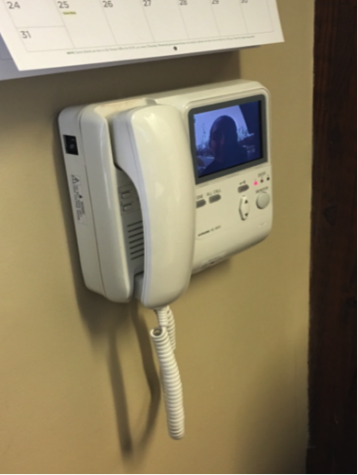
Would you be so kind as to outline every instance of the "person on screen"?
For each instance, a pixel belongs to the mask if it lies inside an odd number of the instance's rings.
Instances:
[[[209,141],[209,147],[213,155],[214,159],[205,169],[205,174],[209,174],[224,169],[244,163],[248,158],[247,150],[238,142],[238,137],[236,123],[231,117],[224,115],[216,119],[211,127]]]

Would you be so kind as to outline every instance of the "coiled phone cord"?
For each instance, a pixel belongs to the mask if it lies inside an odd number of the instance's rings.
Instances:
[[[168,306],[157,309],[156,308],[156,312],[158,320],[159,327],[165,327],[167,330],[172,349],[175,351],[176,347],[176,343],[175,322],[173,312],[169,306]]]
[[[175,324],[173,314],[169,306],[155,309],[158,319],[159,326],[150,331],[151,336],[157,355],[160,367],[163,390],[167,415],[168,432],[171,438],[176,439],[181,439],[184,435],[184,415],[182,386],[178,366],[174,355],[175,345]]]

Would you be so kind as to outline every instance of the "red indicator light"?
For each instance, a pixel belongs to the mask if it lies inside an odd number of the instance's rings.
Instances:
[[[258,185],[258,182],[256,180],[254,183],[254,186]]]

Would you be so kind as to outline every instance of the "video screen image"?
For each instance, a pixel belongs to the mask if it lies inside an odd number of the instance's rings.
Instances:
[[[255,101],[242,104],[200,112],[193,114],[193,125],[195,141],[195,149],[198,177],[202,177],[208,175],[242,164],[253,161],[262,157],[261,122],[261,106],[260,101]]]

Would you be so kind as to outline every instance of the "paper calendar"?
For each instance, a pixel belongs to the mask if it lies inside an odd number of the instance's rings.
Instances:
[[[140,60],[232,49],[283,41],[276,0],[67,0],[63,1],[51,0],[20,0],[14,1],[0,0],[0,32],[19,70],[24,71],[31,70]]]

